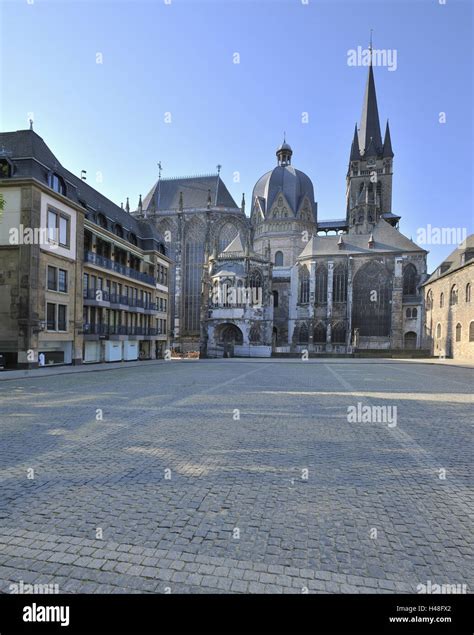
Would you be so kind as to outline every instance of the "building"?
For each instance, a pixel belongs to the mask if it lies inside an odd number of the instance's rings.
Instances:
[[[235,254],[223,249],[210,259],[210,266],[204,280],[202,318],[205,322],[203,341],[208,348],[207,354],[222,355],[233,343],[236,354],[260,355],[265,353],[351,354],[359,351],[376,350],[385,352],[422,349],[423,308],[420,284],[426,279],[426,251],[399,232],[400,216],[392,212],[393,151],[388,123],[382,140],[373,69],[370,64],[363,103],[361,121],[353,136],[346,179],[346,217],[319,223],[313,183],[306,174],[292,166],[293,150],[285,139],[276,152],[277,165],[258,180],[253,191],[251,204],[250,233],[242,231],[240,240],[245,252],[238,262]],[[244,285],[257,278],[262,282],[263,310],[253,305],[252,294],[246,305],[232,307],[228,299],[215,306],[216,284],[230,297],[229,288],[233,283]]]
[[[42,139],[32,129],[0,134],[0,189],[5,203],[0,218],[0,354],[4,354],[8,366],[33,367],[39,364],[72,363],[160,357],[169,346],[169,301],[168,284],[170,263],[162,238],[153,226],[136,219],[63,167]]]
[[[202,278],[204,265],[209,255],[223,250],[240,233],[246,241],[250,231],[249,221],[245,214],[245,201],[243,197],[241,207],[236,204],[220,176],[218,167],[217,174],[166,179],[159,178],[133,214],[138,219],[146,221],[157,229],[165,239],[169,255],[174,264],[174,275],[170,281],[172,345],[177,351],[199,351],[201,328]]]
[[[424,329],[425,345],[434,356],[466,360],[474,360],[474,236],[471,235],[449,255],[423,284],[424,302],[425,306]]]

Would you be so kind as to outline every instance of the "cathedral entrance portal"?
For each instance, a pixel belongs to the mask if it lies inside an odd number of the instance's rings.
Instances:
[[[234,345],[243,345],[243,335],[241,330],[235,325],[231,323],[225,323],[218,326],[216,330],[216,338],[220,345],[223,346],[224,352],[224,357],[234,357]]]

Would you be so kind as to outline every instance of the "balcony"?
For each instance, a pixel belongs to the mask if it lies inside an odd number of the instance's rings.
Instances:
[[[112,305],[122,305],[131,308],[138,308],[147,311],[159,312],[159,310],[156,303],[146,301],[136,298],[132,298],[128,296],[109,292],[105,290],[100,290],[92,288],[83,291],[83,297],[86,302],[84,304],[96,304],[101,307],[103,302]],[[98,290],[101,294],[99,299],[97,295]]]
[[[83,323],[83,332],[85,336],[94,336],[107,338],[111,336],[126,336],[137,337],[135,336],[152,337],[162,335],[166,335],[166,332],[161,332],[158,328],[135,326],[113,325],[90,323]]]
[[[156,286],[156,280],[152,275],[137,271],[126,266],[90,251],[84,251],[84,261],[95,265],[99,267],[113,271],[119,274],[153,286]]]

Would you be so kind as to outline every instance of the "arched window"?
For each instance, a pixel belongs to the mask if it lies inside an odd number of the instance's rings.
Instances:
[[[426,297],[426,310],[428,311],[432,310],[433,306],[433,295],[432,290],[429,290]]]
[[[442,332],[441,328],[441,324],[439,323],[438,322],[436,329],[436,338],[439,339],[441,338],[441,332]]]
[[[273,306],[274,308],[278,308],[279,300],[279,296],[278,291],[274,291],[272,292],[273,298]]]
[[[411,308],[407,308],[406,311],[406,318],[411,318],[412,316],[412,312]]]
[[[458,302],[458,292],[456,284],[451,287],[450,294],[450,305],[452,306],[457,304]]]
[[[443,291],[440,295],[440,305],[439,303],[440,308],[443,308],[444,306],[444,295]]]
[[[352,327],[358,330],[360,336],[386,336],[390,335],[391,321],[392,276],[389,270],[376,260],[372,260],[362,266],[354,276],[352,315]]]
[[[262,280],[262,276],[261,272],[257,269],[254,269],[250,272],[249,277],[249,287],[252,289],[262,289],[263,285]]]
[[[235,224],[230,222],[225,222],[222,226],[219,232],[217,243],[217,250],[220,254],[236,237],[239,232]],[[242,238],[244,243],[243,236]]]
[[[122,226],[120,224],[116,223],[114,227],[114,233],[119,237],[123,238],[124,233],[123,230]]]
[[[471,284],[469,283],[466,284],[465,295],[465,301],[468,303],[472,302],[471,301]]]
[[[334,325],[332,329],[332,333],[331,338],[333,343],[345,343],[346,339],[346,329],[344,323],[339,322]]]
[[[413,308],[412,311],[412,318],[417,318],[417,308]]]
[[[461,341],[462,331],[462,327],[461,323],[457,323],[455,332],[456,342],[460,342]]]
[[[308,343],[309,339],[309,333],[308,326],[305,322],[300,326],[299,333],[299,343],[303,344]]]
[[[470,342],[474,342],[474,321],[471,321],[469,327],[469,340]]]
[[[417,276],[416,269],[413,264],[409,264],[405,266],[403,273],[403,295],[416,295],[416,290]]]
[[[12,170],[11,163],[8,159],[4,158],[3,157],[0,161],[0,178],[7,178],[11,177],[12,173]]]
[[[347,272],[345,266],[339,265],[334,269],[333,284],[333,302],[337,303],[341,303],[346,302],[347,296]]]
[[[275,254],[275,266],[283,266],[283,252],[281,251],[277,251]]]
[[[322,322],[318,323],[314,329],[313,336],[313,341],[319,343],[325,343],[326,341],[326,337],[327,331],[326,327]]]
[[[104,214],[100,213],[97,216],[97,222],[100,227],[107,229],[107,220]]]
[[[327,278],[328,280],[327,268],[323,265],[319,265],[316,270],[315,279],[315,295],[316,303],[321,304],[327,303]]]
[[[299,303],[309,303],[309,271],[306,265],[304,265],[300,268],[299,277]]]
[[[129,242],[134,245],[136,246],[137,244],[137,237],[134,233],[130,232],[129,235]]]
[[[54,191],[63,195],[66,195],[66,189],[64,181],[60,176],[55,173],[51,172],[48,175],[48,184],[50,188],[54,190]]]

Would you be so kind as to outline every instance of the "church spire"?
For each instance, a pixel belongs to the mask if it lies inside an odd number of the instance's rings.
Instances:
[[[358,133],[357,124],[355,124],[355,128],[353,140],[351,147],[350,157],[350,161],[356,161],[360,160],[360,150],[359,146]]]
[[[392,148],[391,142],[391,138],[388,119],[387,121],[383,147],[383,157],[386,158],[393,158],[394,154]]]
[[[370,146],[373,146],[369,149],[377,153],[382,150],[382,143],[377,102],[372,62],[372,45],[370,45],[370,62],[363,104],[359,133],[359,145],[361,153],[365,155]]]

